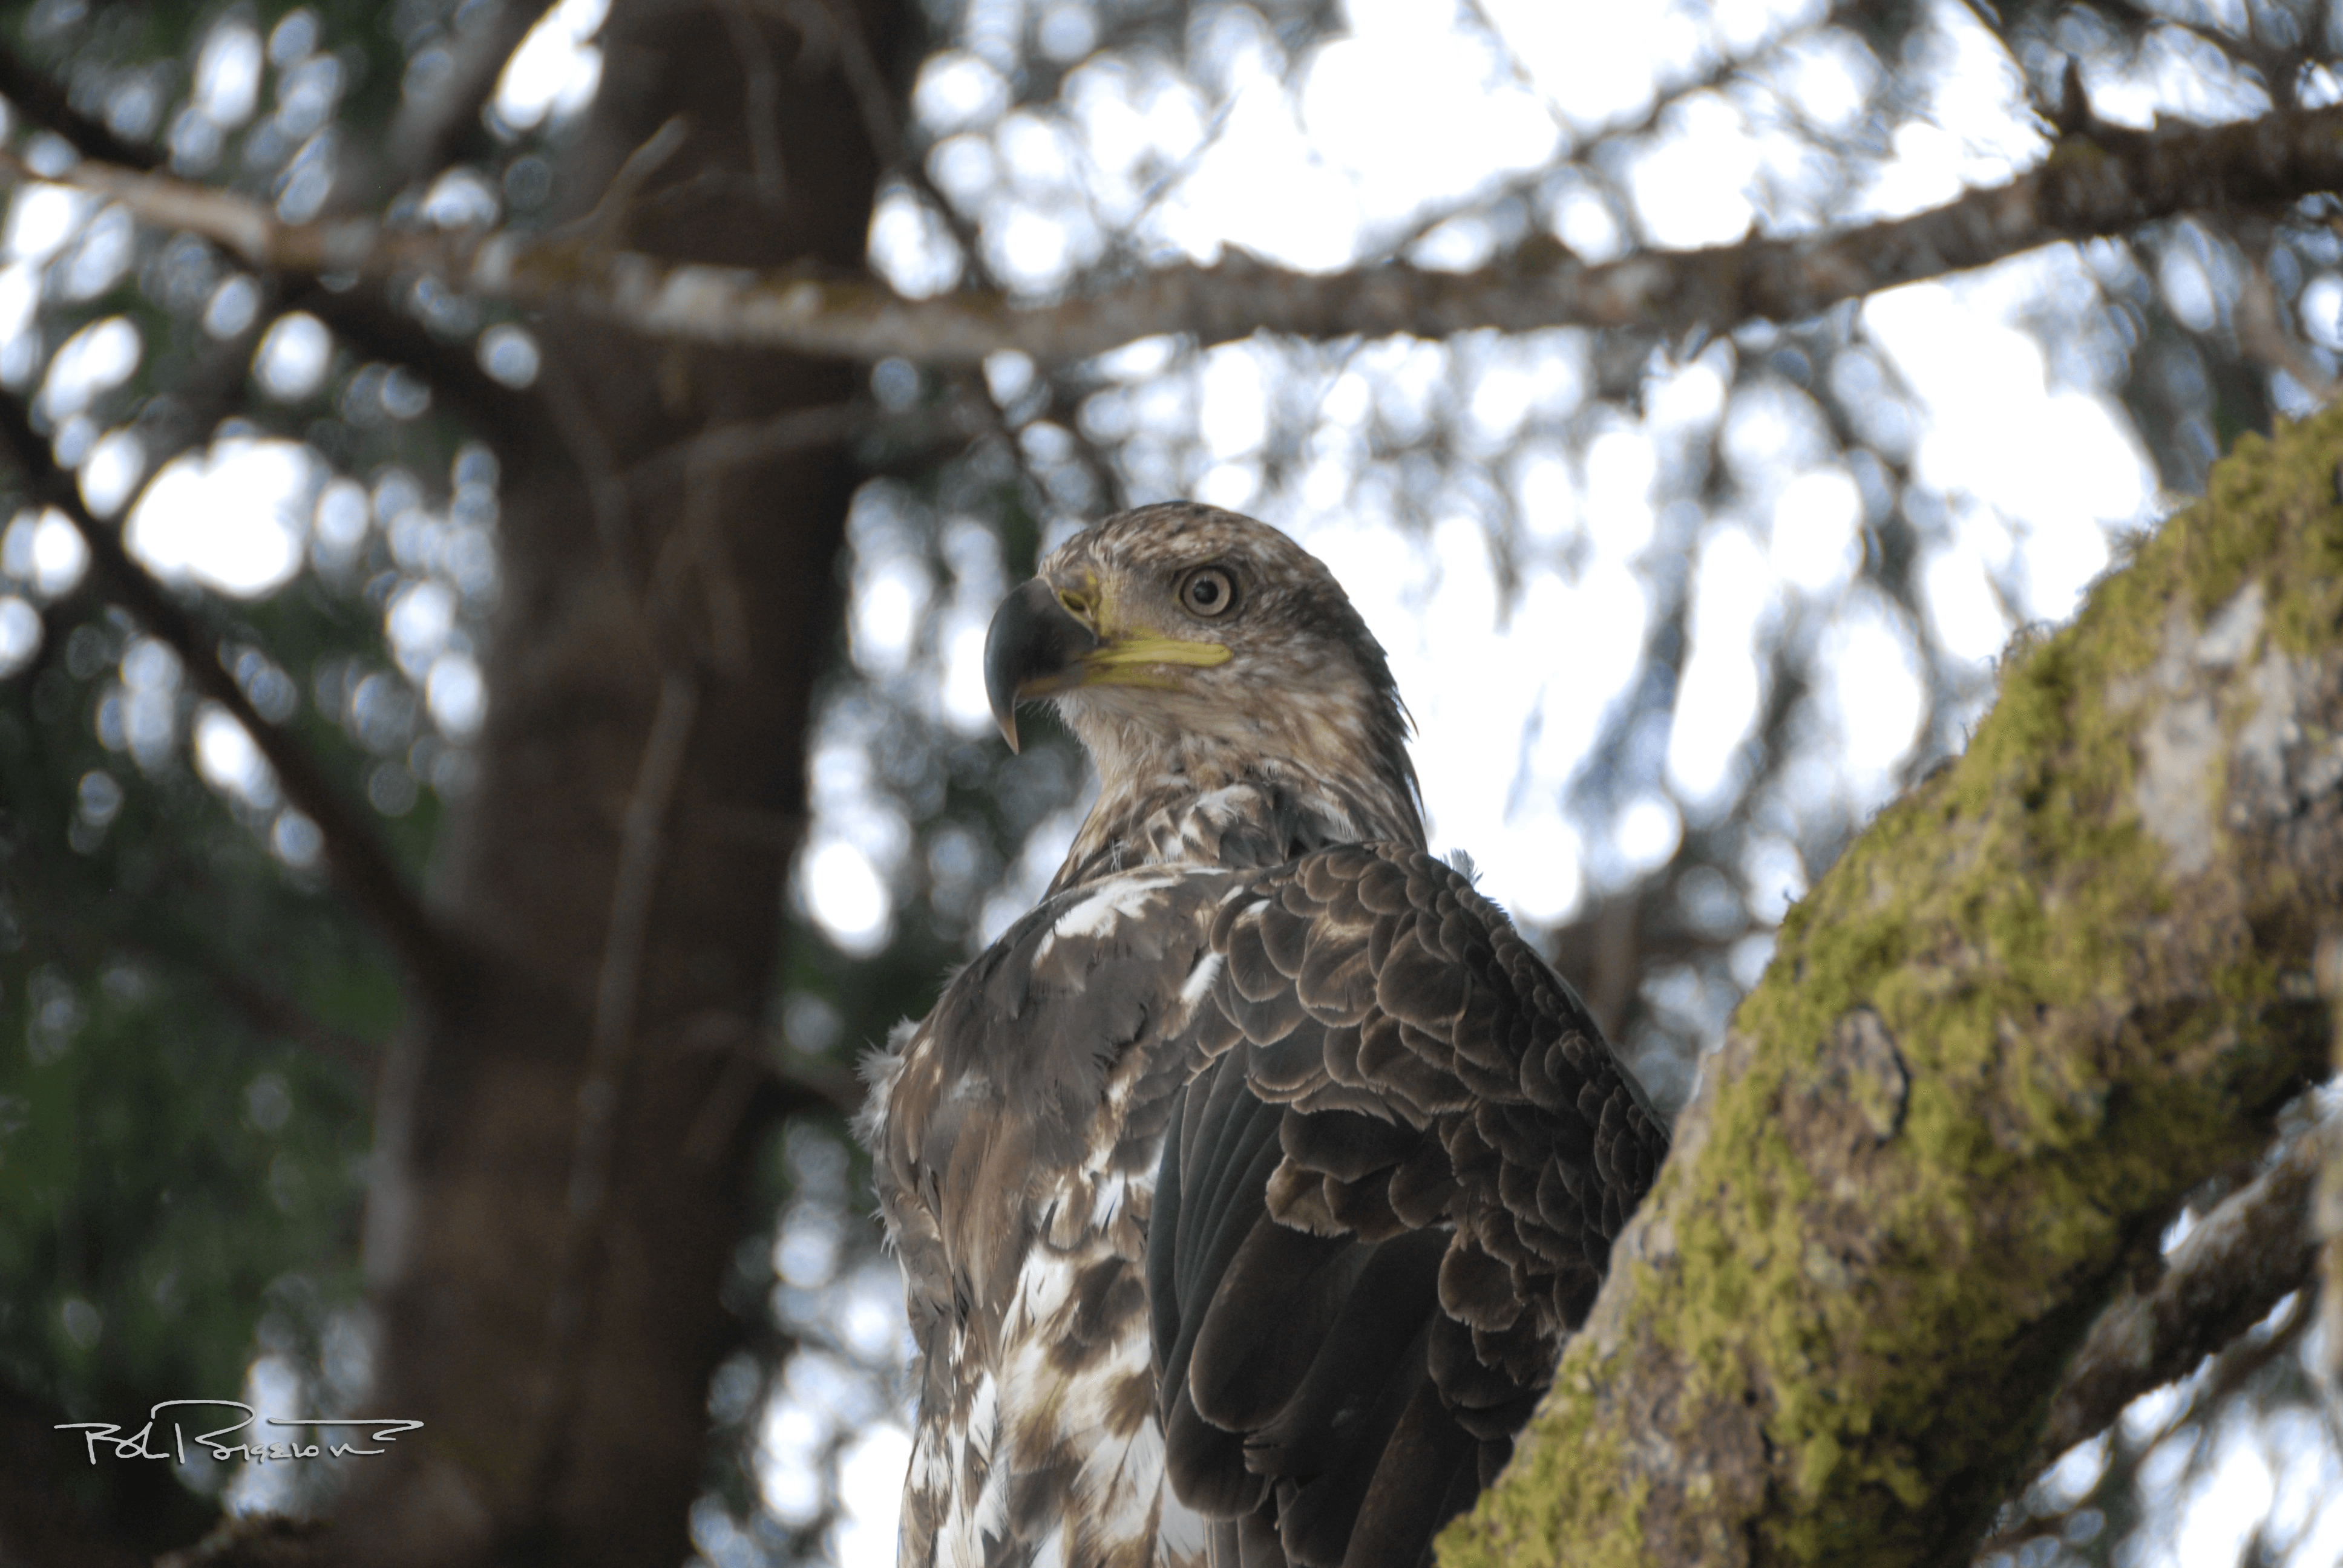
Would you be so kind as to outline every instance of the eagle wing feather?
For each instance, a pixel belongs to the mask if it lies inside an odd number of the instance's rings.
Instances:
[[[1463,877],[1421,849],[1355,846],[1321,850],[1270,870],[1153,869],[1066,890],[1017,923],[880,1065],[867,1128],[925,1367],[901,1553],[904,1564],[1106,1564],[1282,1559],[1293,1564],[1420,1565],[1434,1532],[1493,1474],[1548,1379],[1560,1339],[1584,1316],[1616,1233],[1665,1151],[1663,1126],[1571,990]]]
[[[1209,939],[1227,964],[1212,997],[1232,1038],[1220,1055],[1201,1050],[1156,1194],[1149,1269],[1166,1422],[1167,1465],[1182,1493],[1214,1518],[1268,1506],[1287,1562],[1314,1565],[1418,1564],[1428,1560],[1431,1537],[1500,1467],[1550,1373],[1560,1342],[1591,1305],[1613,1239],[1665,1152],[1664,1124],[1612,1056],[1580,1000],[1464,878],[1426,852],[1397,846],[1349,846],[1319,851],[1234,885],[1218,905]],[[1221,1546],[1234,1551],[1242,1533],[1222,1523]],[[1263,1120],[1277,1123],[1272,1164]]]

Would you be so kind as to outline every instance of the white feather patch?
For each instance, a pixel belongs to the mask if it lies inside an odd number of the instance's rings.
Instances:
[[[1195,965],[1184,982],[1179,994],[1180,1000],[1187,1012],[1191,1014],[1216,984],[1224,964],[1223,955],[1214,951],[1206,951]]]

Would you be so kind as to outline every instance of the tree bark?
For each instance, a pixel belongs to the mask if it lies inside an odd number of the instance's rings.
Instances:
[[[737,1337],[718,1296],[743,1225],[756,1119],[732,1113],[751,1070],[776,955],[781,879],[804,812],[801,742],[835,618],[835,556],[856,471],[837,445],[695,467],[659,494],[631,494],[628,469],[708,428],[842,402],[856,387],[850,367],[645,341],[570,313],[541,321],[543,432],[504,449],[503,574],[476,790],[444,838],[434,902],[472,959],[464,982],[421,999],[386,1071],[365,1247],[383,1342],[374,1408],[425,1422],[389,1459],[363,1463],[320,1555],[344,1561],[669,1563],[689,1555],[685,1513],[704,1478],[709,1375]],[[629,157],[677,115],[689,134],[612,215],[643,250],[737,266],[860,267],[880,166],[833,38],[803,38],[772,9],[642,3],[613,10],[598,106],[561,170],[570,214],[592,207]],[[888,63],[903,58],[914,19],[901,0],[836,6]]]
[[[2266,443],[2249,435],[2214,472],[2207,499],[2173,518],[2095,588],[2075,625],[2009,653],[1997,705],[1962,759],[1888,807],[1784,923],[1774,964],[1735,1017],[1653,1193],[1618,1246],[1604,1290],[1505,1477],[1442,1542],[1449,1568],[1582,1563],[1964,1563],[2040,1434],[2061,1369],[2118,1282],[2154,1261],[2160,1227],[2192,1185],[2261,1149],[2274,1109],[2326,1067],[2329,1032],[2313,971],[2318,935],[2343,913],[2343,514],[2337,502],[2343,411],[2330,411]]]

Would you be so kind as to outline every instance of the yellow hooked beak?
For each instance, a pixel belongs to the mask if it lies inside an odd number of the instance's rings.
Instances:
[[[1091,598],[1037,578],[1021,586],[1003,601],[989,627],[983,666],[990,709],[1013,752],[1020,747],[1015,714],[1017,703],[1086,686],[1112,685],[1171,688],[1175,680],[1165,667],[1209,668],[1228,662],[1232,653],[1222,644],[1183,640],[1145,631],[1100,633],[1100,616]]]

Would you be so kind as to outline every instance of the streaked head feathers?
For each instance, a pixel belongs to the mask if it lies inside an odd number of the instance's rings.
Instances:
[[[1167,788],[1190,794],[1247,782],[1284,788],[1327,815],[1335,837],[1421,844],[1423,833],[1416,779],[1405,748],[1409,722],[1383,650],[1326,566],[1279,531],[1249,518],[1192,502],[1171,502],[1126,510],[1067,541],[1042,561],[1036,578],[1005,600],[988,637],[986,679],[994,712],[1013,746],[1017,701],[1049,698],[1081,739],[1101,771],[1101,800],[1083,836],[1093,849],[1134,823]]]

